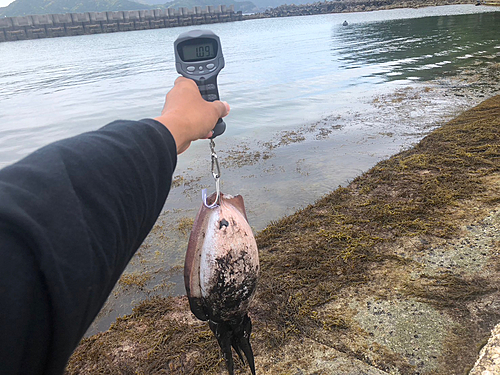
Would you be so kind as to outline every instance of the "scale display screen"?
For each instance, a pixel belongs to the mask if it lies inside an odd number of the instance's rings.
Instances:
[[[194,62],[201,61],[210,60],[216,57],[218,49],[217,41],[207,38],[199,38],[197,39],[179,44],[178,49],[179,54],[181,59],[186,62]]]

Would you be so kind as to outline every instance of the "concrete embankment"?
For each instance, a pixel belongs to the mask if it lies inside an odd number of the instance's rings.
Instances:
[[[185,8],[130,11],[95,12],[39,15],[0,18],[0,42],[44,38],[115,32],[197,25],[225,22],[242,21],[242,11],[235,12],[233,6],[218,5],[220,6],[195,7],[191,9]]]

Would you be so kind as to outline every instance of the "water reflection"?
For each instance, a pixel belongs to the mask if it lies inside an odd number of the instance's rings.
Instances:
[[[332,55],[339,63],[339,67],[343,69],[358,69],[363,67],[374,66],[369,73],[378,76],[383,76],[388,80],[415,79],[428,80],[455,70],[468,64],[464,60],[479,56],[493,54],[495,45],[499,43],[498,36],[498,28],[494,26],[500,24],[500,12],[490,13],[462,15],[453,17],[443,16],[383,21],[371,23],[357,23],[344,27],[334,28],[332,35]]]

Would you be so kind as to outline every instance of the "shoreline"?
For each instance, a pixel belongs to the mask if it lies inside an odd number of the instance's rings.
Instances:
[[[370,0],[354,0],[340,1],[334,0],[332,1],[320,1],[309,4],[304,4],[298,5],[292,4],[288,5],[286,4],[257,13],[250,15],[243,15],[243,20],[296,16],[300,16],[322,14],[343,13],[364,12],[382,10],[405,8],[417,8],[450,5],[476,4],[474,1],[466,0],[407,0],[403,1],[391,0],[369,1]]]
[[[497,185],[500,178],[500,141],[497,129],[500,125],[500,96],[494,96],[432,132],[413,148],[381,162],[347,186],[336,190],[314,204],[269,226],[257,235],[261,256],[262,274],[256,299],[251,311],[255,329],[252,340],[260,373],[300,373],[319,371],[344,374],[348,367],[352,373],[386,374],[391,373],[452,374],[473,366],[481,346],[500,317],[495,306],[499,291],[500,260],[497,255],[500,240],[495,224],[500,221],[500,204]],[[140,303],[133,314],[118,319],[109,330],[83,340],[70,361],[67,374],[89,371],[115,371],[127,368],[138,372],[153,373],[163,370],[174,373],[225,373],[218,348],[205,323],[194,320],[185,297],[155,298]]]

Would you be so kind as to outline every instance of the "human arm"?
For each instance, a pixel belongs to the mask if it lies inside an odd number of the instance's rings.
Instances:
[[[208,113],[201,122],[198,116],[185,116],[181,122],[182,112],[196,112],[205,110],[206,106],[181,100],[176,95],[185,95],[197,97],[193,87],[180,80],[182,91],[178,81],[167,99],[168,114],[160,116],[161,122],[149,119],[138,121],[117,121],[100,129],[48,145],[0,172],[0,372],[8,374],[61,374],[71,353],[102,306],[126,265],[151,229],[163,206],[169,190],[178,152],[182,152],[191,141],[207,135],[219,117],[227,112],[217,103],[210,107],[220,108]],[[187,126],[190,131],[183,131],[181,126]]]

